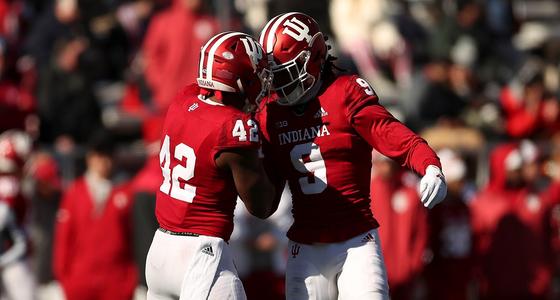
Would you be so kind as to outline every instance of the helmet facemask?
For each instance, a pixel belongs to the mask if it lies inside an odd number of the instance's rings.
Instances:
[[[258,105],[259,105],[263,98],[269,96],[272,85],[273,79],[273,73],[267,68],[263,68],[260,72],[256,74],[260,82],[261,87],[260,92],[255,98],[254,102]]]
[[[315,76],[309,72],[309,64],[312,58],[312,52],[315,40],[318,38],[323,40],[323,36],[320,32],[315,34],[309,44],[309,48],[300,52],[296,57],[291,60],[279,65],[275,65],[272,62],[272,72],[274,76],[272,83],[273,91],[277,94],[279,98],[277,102],[282,105],[296,105],[307,101],[312,97],[305,97],[319,80],[320,74],[322,70],[322,65],[316,76]]]

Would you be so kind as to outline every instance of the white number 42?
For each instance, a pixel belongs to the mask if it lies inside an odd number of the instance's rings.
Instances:
[[[196,156],[194,150],[186,144],[182,143],[176,145],[173,153],[175,159],[181,162],[170,169],[171,158],[170,145],[170,139],[168,135],[166,135],[163,142],[159,157],[162,170],[162,174],[164,178],[163,182],[160,187],[160,191],[170,196],[175,199],[186,202],[192,203],[197,188],[185,182],[194,177],[195,166],[196,162]]]
[[[247,141],[247,133],[244,125],[242,120],[237,120],[232,131],[233,138],[234,137],[238,137],[241,142]],[[249,128],[249,141],[252,142],[259,142],[258,127],[256,123],[256,122],[250,119],[246,121]]]

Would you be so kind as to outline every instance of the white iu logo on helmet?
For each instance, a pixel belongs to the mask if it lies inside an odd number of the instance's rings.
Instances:
[[[285,27],[283,31],[282,32],[283,34],[287,34],[294,38],[294,39],[298,41],[302,41],[305,39],[308,43],[311,41],[312,37],[309,33],[310,29],[309,28],[306,24],[299,20],[295,17],[294,17],[290,20],[286,20],[283,24]]]
[[[256,42],[253,39],[249,38],[240,38],[243,43],[247,53],[251,60],[253,68],[256,70],[256,67],[258,63],[263,57],[263,55],[262,48],[258,46]]]

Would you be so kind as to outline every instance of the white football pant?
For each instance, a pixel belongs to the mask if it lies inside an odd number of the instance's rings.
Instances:
[[[319,244],[301,244],[290,241],[288,251],[288,259],[286,275],[286,300],[356,300],[389,299],[389,291],[385,266],[377,231],[374,229],[343,242]]]
[[[26,261],[22,260],[19,260],[4,267],[1,271],[1,283],[4,291],[0,291],[0,298],[4,299],[1,294],[5,294],[8,300],[32,300],[36,299],[35,290],[36,286],[32,271]]]
[[[217,300],[227,299],[236,300],[246,300],[244,289],[234,265],[231,252],[228,245],[221,238],[205,236],[198,237],[173,235],[157,230],[147,256],[146,269],[146,278],[148,287],[147,300],[200,300],[204,299]]]

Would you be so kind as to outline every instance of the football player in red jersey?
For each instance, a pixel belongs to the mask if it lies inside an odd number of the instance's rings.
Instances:
[[[266,157],[273,157],[281,177],[287,180],[292,193],[294,222],[288,232],[291,250],[288,260],[286,279],[286,299],[388,299],[388,292],[386,274],[377,231],[378,224],[370,212],[370,176],[372,147],[423,176],[420,185],[421,200],[426,207],[430,208],[442,201],[446,193],[446,186],[438,157],[426,142],[393,117],[380,103],[372,87],[358,76],[336,75],[322,34],[315,19],[298,12],[279,15],[268,22],[260,35],[260,42],[268,57],[274,77],[273,86],[277,98],[262,102],[257,118],[264,136],[263,151]]]
[[[146,273],[149,299],[246,299],[245,294],[233,263],[231,252],[227,244],[233,228],[233,214],[238,194],[248,209],[256,217],[265,218],[272,214],[275,201],[279,199],[281,191],[270,182],[258,157],[259,139],[257,124],[242,108],[248,104],[254,104],[268,91],[271,76],[261,46],[251,36],[236,32],[226,32],[214,36],[201,48],[197,83],[186,88],[171,104],[164,123],[159,161],[163,176],[156,199],[156,216],[160,227],[156,232],[147,256]]]
[[[0,133],[0,266],[1,294],[10,299],[36,299],[35,290],[36,283],[28,262],[29,246],[28,241],[23,229],[23,225],[27,212],[27,200],[24,195],[23,188],[23,174],[24,166],[32,150],[32,140],[26,133],[16,130],[8,130]]]

